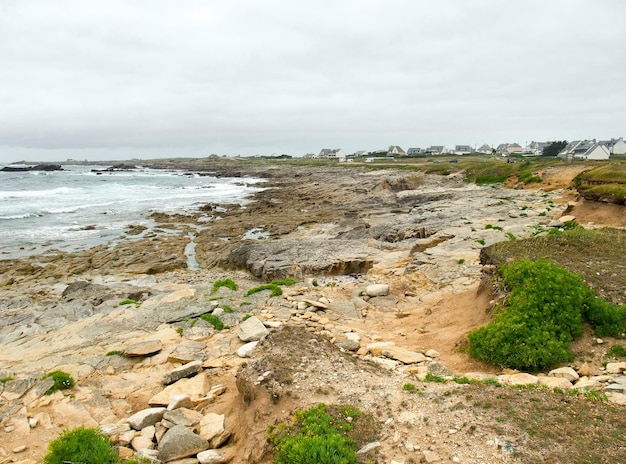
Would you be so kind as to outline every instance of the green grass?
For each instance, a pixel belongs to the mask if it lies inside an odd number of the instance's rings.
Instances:
[[[49,451],[43,460],[44,464],[62,464],[66,463],[85,464],[111,464],[119,462],[117,451],[107,436],[95,428],[85,428],[82,426],[71,430],[66,430],[58,437],[49,443],[48,449]]]
[[[130,305],[135,305],[135,307],[139,307],[141,304],[141,303],[135,300],[131,299],[125,299],[118,303],[119,306]]]
[[[622,345],[613,345],[607,352],[607,356],[612,357],[626,357],[626,348]]]
[[[359,462],[356,452],[360,447],[376,438],[378,426],[372,418],[350,405],[330,406],[321,403],[307,410],[299,410],[287,421],[268,427],[267,435],[269,441],[274,447],[274,462],[280,464],[355,464]]]
[[[282,295],[282,290],[279,286],[289,286],[294,284],[297,282],[294,280],[289,278],[285,278],[285,279],[273,281],[271,283],[254,287],[248,290],[245,294],[246,297],[259,292],[268,290],[271,292],[269,297],[274,297]]]
[[[14,377],[10,376],[6,376],[8,377],[4,377],[0,378],[0,384],[15,380],[14,379]]]
[[[405,383],[404,385],[403,383],[402,389],[403,391],[407,391],[411,392],[416,390],[417,387],[414,384],[410,383]]]
[[[212,287],[212,294],[218,291],[220,288],[225,287],[231,290],[232,291],[236,291],[238,288],[237,284],[232,279],[228,278],[226,279],[219,280],[215,282],[214,283]]]
[[[220,331],[224,329],[225,327],[223,323],[219,317],[214,315],[210,313],[207,313],[200,316],[201,319],[211,324],[215,329],[215,330]]]
[[[54,380],[54,385],[44,393],[47,395],[49,395],[57,391],[72,388],[75,384],[74,379],[68,374],[60,370],[55,370],[45,375],[42,379],[51,378]]]
[[[231,306],[227,305],[222,305],[222,310],[223,308],[224,313],[234,313],[235,311]]]
[[[111,350],[106,353],[106,356],[121,356],[123,355],[123,351],[119,350]]]

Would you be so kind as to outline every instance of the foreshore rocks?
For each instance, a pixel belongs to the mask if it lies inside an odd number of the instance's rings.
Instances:
[[[512,235],[526,238],[560,217],[567,207],[555,201],[559,194],[464,185],[460,178],[358,170],[267,168],[251,172],[235,163],[217,175],[247,174],[266,177],[269,187],[245,207],[214,208],[190,215],[158,216],[158,227],[166,231],[75,254],[52,254],[32,259],[0,262],[0,379],[0,430],[4,430],[0,458],[30,464],[41,461],[48,443],[65,429],[79,426],[100,427],[116,445],[122,458],[146,456],[155,462],[260,462],[267,457],[267,426],[284,420],[294,411],[319,403],[352,404],[372,414],[382,431],[375,447],[383,462],[433,461],[472,462],[501,462],[503,439],[481,414],[469,415],[477,391],[454,397],[455,391],[476,385],[454,383],[460,378],[488,383],[602,391],[615,403],[626,402],[625,364],[619,362],[574,364],[544,374],[509,372],[478,364],[459,351],[466,326],[452,334],[457,318],[472,328],[488,320],[484,310],[491,306],[489,265],[480,264],[480,249]],[[77,382],[73,389],[45,395],[51,383],[41,377],[55,368],[70,373]],[[281,285],[282,294],[272,296],[268,290],[247,295],[249,289],[284,276],[295,277],[296,285]],[[183,250],[194,232],[199,270],[188,270]],[[254,227],[267,232],[266,238],[243,238]],[[232,279],[237,287],[213,289],[214,282]],[[225,324],[221,331],[210,323],[209,313]]]

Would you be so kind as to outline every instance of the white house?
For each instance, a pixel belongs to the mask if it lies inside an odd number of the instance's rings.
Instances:
[[[389,146],[387,153],[388,156],[393,155],[404,156],[407,154],[406,153],[401,147],[391,145],[393,146]]]
[[[582,140],[580,141],[571,141],[558,155],[558,157],[572,158],[584,160],[608,160],[611,153],[605,144],[596,142],[595,140]]]
[[[612,154],[618,155],[622,155],[626,154],[626,141],[625,143],[622,137],[618,138],[620,139],[615,140],[610,148],[611,155]]]
[[[323,149],[320,151],[319,158],[324,159],[345,159],[347,155],[346,154],[341,148],[337,149]]]
[[[459,155],[466,155],[470,154],[474,151],[473,150],[470,145],[456,145],[454,150],[454,154]]]
[[[483,145],[479,147],[476,151],[478,153],[487,154],[491,154],[493,150],[492,147],[487,144],[483,144]]]

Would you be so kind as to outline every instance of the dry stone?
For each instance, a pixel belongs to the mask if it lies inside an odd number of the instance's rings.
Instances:
[[[238,329],[237,334],[241,341],[245,342],[256,341],[260,340],[268,334],[269,332],[260,320],[255,316],[253,316],[240,323]]]
[[[526,373],[519,373],[517,374],[509,375],[507,383],[514,385],[537,385],[539,382],[539,377]]]
[[[247,343],[240,347],[237,351],[237,355],[242,358],[247,358],[251,356],[258,343],[258,341],[253,341]]]
[[[128,424],[135,430],[141,430],[158,422],[162,419],[165,412],[166,412],[166,408],[162,407],[154,407],[139,411],[131,416],[127,420]]]
[[[549,372],[549,376],[554,377],[561,377],[566,379],[571,382],[573,382],[579,379],[579,375],[573,368],[569,367],[562,367],[553,370]]]
[[[179,408],[172,411],[168,411],[164,413],[163,419],[168,421],[176,425],[183,425],[188,427],[192,427],[199,423],[203,416],[198,412],[194,410],[185,408]]]
[[[168,386],[149,400],[149,405],[154,406],[161,406],[165,407],[169,405],[171,400],[176,396],[182,394],[187,394],[194,401],[204,397],[211,387],[205,373],[201,373],[189,379],[182,379],[173,384]]]
[[[193,402],[188,394],[181,394],[179,395],[175,395],[170,401],[167,407],[167,411],[172,411],[178,408],[190,408],[193,406]]]
[[[165,374],[161,382],[165,385],[169,385],[183,378],[191,377],[195,375],[202,370],[202,362],[197,360],[183,365]]]
[[[367,286],[365,292],[369,297],[381,297],[389,295],[389,285],[385,284],[373,284]]]
[[[197,461],[201,464],[224,464],[227,462],[225,458],[222,457],[218,451],[213,449],[214,450],[208,450],[198,453],[197,457]]]
[[[124,356],[129,357],[140,357],[153,355],[161,351],[163,347],[162,342],[158,340],[154,340],[152,341],[148,341],[136,344],[129,347],[123,352]]]
[[[168,462],[193,456],[200,452],[207,450],[209,447],[209,442],[194,433],[186,427],[180,425],[176,425],[167,431],[158,445],[158,459],[164,462]]]
[[[565,390],[573,388],[572,384],[567,378],[561,377],[547,377],[543,376],[539,378],[539,384],[545,386],[549,388],[559,388]]]
[[[382,351],[382,355],[389,358],[400,361],[405,364],[412,364],[422,362],[426,360],[426,357],[422,353],[411,351],[401,347],[395,346],[389,346],[387,347],[383,347]]]
[[[198,427],[198,434],[203,438],[208,441],[210,445],[209,447],[213,449],[217,448],[226,442],[230,436],[230,432],[225,427],[225,418],[223,414],[209,413],[202,418]]]

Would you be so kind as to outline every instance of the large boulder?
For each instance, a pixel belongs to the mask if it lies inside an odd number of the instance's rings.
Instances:
[[[160,461],[168,462],[193,456],[205,450],[209,449],[209,442],[196,434],[187,427],[180,425],[176,425],[167,431],[159,443],[157,456]]]
[[[141,430],[146,427],[153,425],[161,420],[167,409],[163,407],[153,407],[155,408],[150,408],[139,411],[131,416],[127,420],[128,424],[135,430]]]

